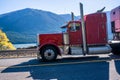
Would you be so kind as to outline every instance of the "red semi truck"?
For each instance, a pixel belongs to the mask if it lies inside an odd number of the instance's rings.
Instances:
[[[107,20],[106,13],[101,12],[97,13],[90,14],[86,15],[83,17],[83,7],[81,3],[80,5],[81,19],[77,21],[72,20],[70,21],[65,25],[61,27],[63,30],[63,32],[62,33],[50,34],[39,34],[38,37],[38,42],[39,46],[38,47],[39,51],[37,55],[37,56],[39,60],[41,56],[43,61],[51,61],[56,59],[57,57],[57,55],[79,55],[84,54],[82,55],[95,54],[101,54],[110,53],[112,49],[108,43],[107,30]]]

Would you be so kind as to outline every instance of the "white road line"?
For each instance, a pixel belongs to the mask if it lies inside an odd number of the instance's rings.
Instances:
[[[59,80],[57,79],[49,79],[52,80]]]
[[[109,80],[120,80],[120,75],[117,73],[114,60],[111,60],[109,63]]]

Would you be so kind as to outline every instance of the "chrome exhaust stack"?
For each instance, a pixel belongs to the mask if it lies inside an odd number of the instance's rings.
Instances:
[[[86,32],[84,19],[83,9],[83,5],[84,4],[80,3],[80,14],[81,18],[82,30],[82,39],[83,45],[82,43],[83,47],[83,53],[84,55],[88,54],[88,50],[86,37]]]

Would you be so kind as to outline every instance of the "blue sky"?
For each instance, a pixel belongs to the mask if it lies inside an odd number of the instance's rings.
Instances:
[[[79,3],[82,2],[84,6],[84,14],[87,14],[95,12],[99,9],[103,8],[104,6],[106,7],[105,11],[109,11],[114,8],[118,6],[120,6],[120,0],[0,0],[0,14],[7,13],[13,11],[22,9],[27,8],[41,9],[44,10],[53,12],[59,14],[65,14],[69,13],[74,12],[75,15],[79,15]]]

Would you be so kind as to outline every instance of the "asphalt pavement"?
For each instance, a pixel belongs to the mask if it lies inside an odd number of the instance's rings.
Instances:
[[[35,58],[37,57],[29,58],[23,58],[5,59],[0,59],[0,80],[120,80],[120,56],[110,55],[101,55],[99,56],[90,56],[84,57],[79,56],[75,57],[71,56],[64,56],[57,59],[56,61],[52,62],[42,62],[41,60],[39,61]]]

